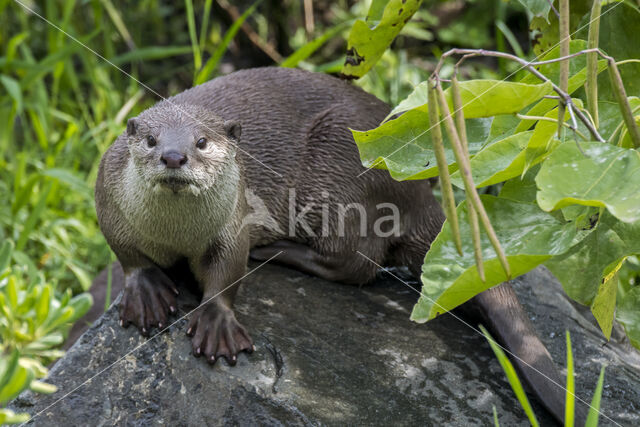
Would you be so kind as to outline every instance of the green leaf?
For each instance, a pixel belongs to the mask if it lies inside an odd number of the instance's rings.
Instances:
[[[640,154],[637,150],[620,148],[612,145],[595,142],[580,143],[580,145],[586,156],[582,154],[577,146],[571,143],[562,144],[547,158],[535,180],[539,189],[537,197],[538,203],[543,210],[550,211],[574,204],[589,206],[605,207],[615,216],[625,222],[634,222],[640,220],[640,193],[637,186],[640,181]]]
[[[511,178],[520,176],[523,172],[525,167],[525,149],[533,131],[527,131],[513,135],[485,147],[474,156],[471,160],[471,167],[472,175],[477,187],[483,187],[505,181]],[[464,188],[462,178],[458,169],[451,177],[452,183],[460,188]],[[543,160],[542,156],[532,162],[535,164]]]
[[[352,131],[356,143],[359,149],[362,162],[365,167],[388,170],[393,178],[400,181],[405,180],[424,179],[438,176],[438,169],[430,133],[427,113],[418,110],[414,110],[406,113],[398,119],[387,122],[375,129],[368,131]],[[492,119],[468,119],[466,123],[470,154],[474,154],[481,148],[489,133],[490,124]],[[451,172],[456,170],[455,157],[446,133],[444,135],[445,154]]]
[[[601,369],[597,385],[594,393],[589,411],[585,425],[585,427],[597,427],[600,410],[601,397],[604,383],[605,365]]]
[[[457,209],[460,222],[460,229],[463,245],[463,256],[458,255],[451,236],[450,226],[446,221],[442,230],[435,240],[426,256],[421,278],[423,283],[422,294],[411,315],[411,319],[418,322],[424,322],[456,307],[481,292],[506,280],[506,276],[486,235],[482,234],[481,241],[484,263],[486,282],[482,282],[478,275],[475,263],[470,227],[467,217],[466,203],[461,203]],[[583,237],[571,223],[565,223],[542,211],[534,204],[521,202],[484,195],[482,201],[511,267],[512,277],[516,277],[529,271],[553,256],[564,253]]]
[[[51,298],[51,286],[45,285],[42,289],[38,299],[35,307],[36,313],[36,321],[38,325],[43,323],[47,317],[49,313],[50,302]]]
[[[9,267],[9,265],[14,246],[12,240],[4,240],[0,246],[0,274],[5,271],[5,269]]]
[[[640,221],[631,224],[622,222],[618,220],[605,210],[597,224],[590,234],[564,254],[555,257],[545,262],[546,265],[562,284],[565,291],[571,298],[585,305],[590,305],[595,297],[603,278],[611,268],[629,255],[640,253]]]
[[[14,100],[14,104],[16,109],[16,114],[21,114],[23,109],[23,104],[22,91],[19,83],[14,79],[6,75],[0,75],[0,81],[3,85],[12,99]]]
[[[547,20],[551,6],[549,0],[518,0],[522,5],[530,11],[533,16],[544,18],[546,20]]]
[[[502,187],[499,194],[499,197],[527,203],[535,203],[536,201],[537,187],[535,181],[535,177],[539,171],[539,166],[535,166],[526,172],[524,176],[520,178],[509,179]]]
[[[608,273],[603,279],[603,283],[599,286],[598,291],[591,306],[591,310],[599,325],[605,337],[609,340],[610,338],[613,325],[614,314],[616,303],[616,299],[618,284],[618,277],[617,273],[622,265],[623,261],[617,264],[612,272]]]
[[[491,336],[484,326],[480,325],[480,329],[489,343],[501,366],[508,380],[510,385],[527,416],[532,426],[537,427],[539,424],[528,399],[514,367],[513,365],[502,349]],[[494,411],[494,419],[497,424],[497,418]]]
[[[17,415],[14,411],[7,409],[0,409],[0,425],[9,424],[7,425],[17,424],[21,424],[27,422],[30,418],[29,414],[25,413],[17,413]]]
[[[367,131],[353,131],[353,135],[360,151],[360,156],[364,166],[388,170],[393,178],[398,180],[431,178],[438,174],[430,136],[427,105],[422,105],[406,112],[396,119],[388,121],[375,129]],[[490,80],[475,80],[460,83],[462,102],[466,122],[470,155],[477,153],[489,136],[492,120],[491,116],[513,114],[546,95],[551,90],[549,84],[534,85]],[[450,166],[455,163],[455,157],[446,138],[444,139],[447,160]],[[452,109],[451,92],[449,88],[444,92],[450,107]],[[414,99],[418,99],[422,90],[418,87],[414,92]],[[455,171],[456,167],[450,167],[451,172]],[[416,105],[418,101],[410,103]]]
[[[616,320],[622,324],[629,339],[632,345],[640,350],[640,286],[635,286],[629,291],[619,303],[616,313]]]
[[[33,381],[32,381],[30,385],[30,389],[35,392],[45,394],[51,394],[57,391],[57,387],[54,385],[39,381],[35,380]]]
[[[6,387],[7,387],[11,379],[14,375],[18,366],[20,355],[18,350],[14,349],[11,353],[11,355],[7,357],[3,354],[0,358],[0,393]],[[0,400],[0,405],[4,401]]]
[[[514,114],[519,112],[524,108],[533,103],[552,93],[551,83],[534,84],[484,79],[464,81],[459,83],[464,115],[467,118],[489,117],[506,114]],[[395,108],[391,111],[390,116],[417,108],[428,113],[427,100],[427,83],[423,82],[414,88],[413,92]],[[453,109],[450,87],[444,92],[450,109]]]
[[[352,27],[348,40],[347,57],[341,73],[350,78],[359,78],[365,75],[376,63],[404,26],[418,9],[423,0],[389,0],[380,16],[381,1],[373,2],[370,11],[370,16],[374,19],[381,16],[374,28],[370,28],[366,21],[357,20]]]
[[[72,322],[83,316],[90,309],[93,304],[93,299],[90,293],[82,293],[72,298],[69,303],[69,306],[73,308],[73,316],[68,321]]]
[[[29,386],[34,377],[34,373],[30,370],[23,367],[17,364],[9,380],[0,390],[0,403],[9,401],[18,395]]]

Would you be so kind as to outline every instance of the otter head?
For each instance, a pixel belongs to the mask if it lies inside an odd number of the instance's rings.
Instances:
[[[188,193],[199,194],[212,186],[231,162],[235,162],[235,154],[241,131],[240,125],[236,122],[224,121],[212,112],[202,107],[184,104],[175,104],[165,101],[128,120],[126,134],[131,159],[134,169],[141,179],[156,191],[169,191],[175,193]]]

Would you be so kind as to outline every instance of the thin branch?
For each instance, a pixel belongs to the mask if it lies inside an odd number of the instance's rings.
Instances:
[[[559,19],[560,17],[560,15],[558,11],[553,4],[553,0],[547,0],[547,2],[557,18]]]
[[[552,81],[537,70],[534,66],[535,63],[529,62],[511,54],[481,49],[451,49],[442,55],[434,71],[433,75],[437,77],[441,69],[445,59],[454,55],[462,55],[460,60],[455,65],[458,66],[465,60],[470,57],[485,56],[505,58],[519,63],[525,69],[544,82],[549,82],[554,90],[562,99],[565,105],[573,103],[571,97],[567,92],[563,91]],[[577,117],[587,128],[594,139],[600,142],[605,142],[604,138],[600,135],[589,119],[579,110],[574,108]],[[587,53],[586,50],[569,56],[571,57]],[[606,59],[610,58],[598,49],[599,54]],[[565,60],[569,58],[559,58],[555,61]],[[544,61],[536,64],[546,63],[549,61]]]

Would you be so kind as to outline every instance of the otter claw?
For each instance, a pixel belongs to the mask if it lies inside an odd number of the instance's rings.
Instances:
[[[239,324],[231,310],[225,306],[216,304],[207,304],[200,309],[198,314],[191,318],[187,331],[187,335],[191,336],[195,356],[205,355],[208,363],[213,364],[220,358],[224,357],[230,367],[236,365],[238,354],[243,351],[250,353],[255,349],[251,339],[244,328]]]
[[[159,268],[146,268],[135,270],[126,277],[126,285],[122,299],[119,306],[120,314],[120,325],[126,328],[131,323],[137,326],[143,336],[150,336],[151,328],[156,327],[161,330],[167,325],[168,313],[173,314],[177,312],[176,308],[175,287],[169,278]]]

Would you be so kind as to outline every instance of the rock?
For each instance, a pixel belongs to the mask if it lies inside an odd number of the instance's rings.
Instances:
[[[529,425],[485,339],[448,313],[423,326],[408,321],[417,292],[386,273],[370,286],[359,288],[329,282],[276,266],[266,265],[247,276],[236,301],[236,315],[252,334],[258,350],[251,355],[242,355],[233,369],[221,360],[213,367],[191,355],[190,343],[184,332],[186,320],[179,320],[164,333],[145,339],[133,328],[123,329],[118,325],[117,309],[112,308],[88,330],[51,370],[48,380],[60,390],[48,396],[26,393],[14,401],[11,409],[30,413],[36,425],[144,425],[161,422],[171,425],[280,425],[353,424],[492,425],[495,405],[501,425]],[[640,423],[640,355],[625,344],[613,341],[606,345],[588,310],[576,309],[564,296],[557,281],[543,268],[514,280],[514,285],[555,360],[563,366],[565,358],[564,329],[570,330],[573,342],[579,397],[590,403],[601,365],[608,364],[602,406],[605,415],[614,421],[601,418],[601,425],[631,425]],[[198,298],[184,290],[180,299],[181,316],[196,307]],[[533,401],[541,425],[549,425],[553,420]]]

